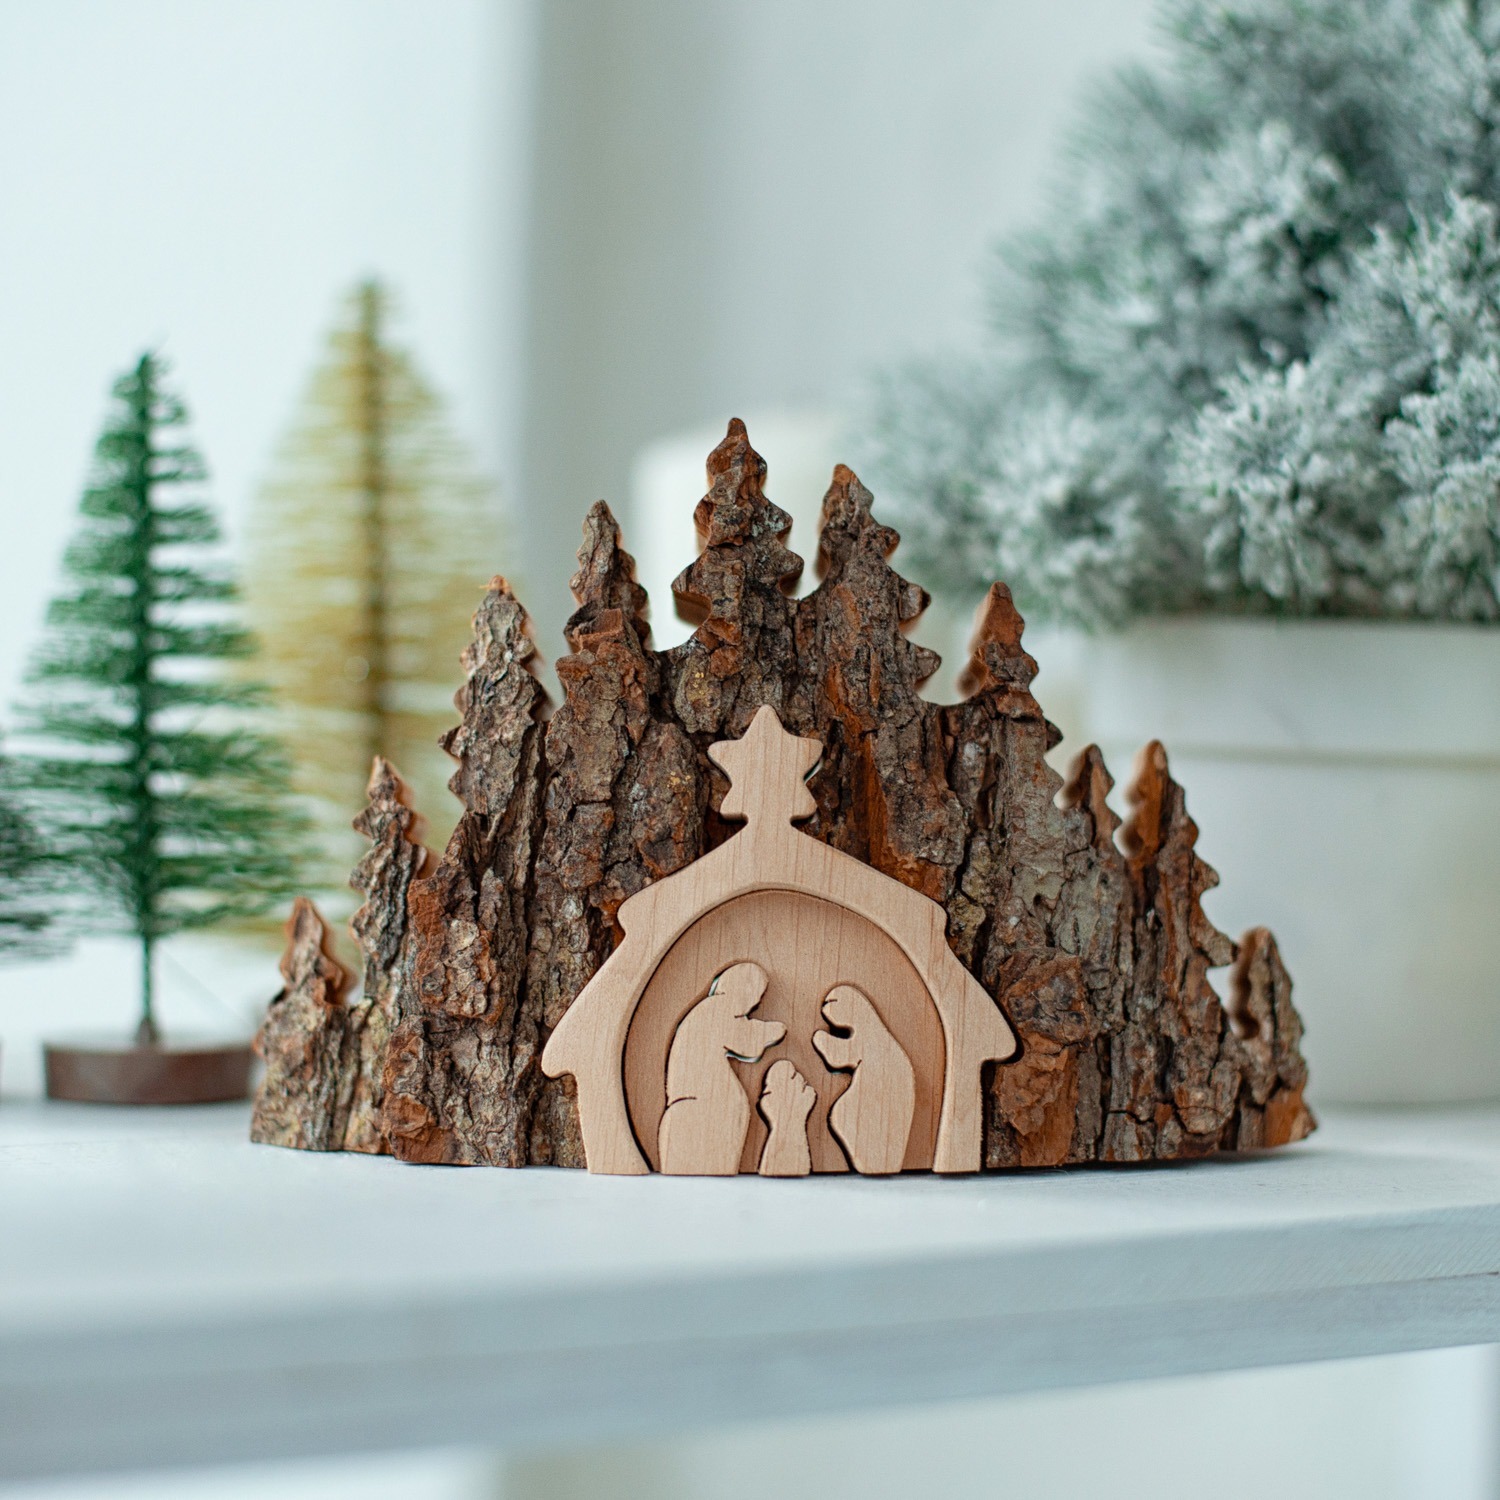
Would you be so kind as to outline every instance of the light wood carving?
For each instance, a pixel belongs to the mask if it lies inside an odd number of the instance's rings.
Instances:
[[[780,1059],[769,1067],[758,1108],[768,1127],[769,1134],[759,1160],[758,1171],[763,1176],[791,1177],[809,1175],[811,1167],[807,1128],[808,1118],[817,1100],[817,1093],[790,1060]]]
[[[902,1169],[915,1106],[915,1080],[912,1064],[868,997],[854,985],[843,984],[830,991],[822,1006],[822,1013],[838,1033],[826,1031],[815,1034],[812,1042],[831,1069],[853,1072],[853,1082],[832,1107],[829,1124],[858,1172],[865,1174],[891,1174]]]
[[[632,1128],[623,1062],[632,1020],[656,969],[691,928],[727,903],[761,892],[789,892],[851,912],[889,937],[915,970],[938,1016],[943,1038],[941,1101],[932,1168],[940,1172],[969,1172],[980,1168],[982,1129],[981,1073],[986,1062],[1012,1056],[1016,1039],[997,1005],[954,956],[946,940],[946,914],[935,902],[857,859],[796,831],[791,822],[810,816],[816,807],[804,781],[821,757],[821,742],[787,734],[773,708],[762,706],[741,740],[715,743],[708,754],[732,779],[721,812],[748,820],[744,829],[707,855],[624,901],[617,916],[625,938],[564,1015],[544,1048],[542,1067],[549,1076],[574,1075],[587,1165],[595,1172],[638,1174],[650,1169]],[[778,939],[795,970],[816,950]]]
[[[757,1064],[733,1063],[751,1099],[759,1099],[767,1071],[778,1059],[790,1060],[819,1095],[807,1125],[813,1172],[848,1172],[847,1155],[828,1127],[829,1108],[850,1084],[850,1074],[831,1071],[813,1044],[813,1035],[827,1025],[819,1007],[830,989],[844,981],[880,995],[883,1018],[917,1069],[917,1102],[905,1167],[926,1170],[933,1166],[941,1104],[945,1054],[941,1019],[914,966],[891,937],[854,911],[793,892],[767,890],[734,899],[694,923],[654,970],[630,1023],[625,1054],[625,1087],[632,1130],[650,1166],[660,1169],[656,1146],[665,1097],[663,1082],[667,1055],[678,1025],[702,995],[706,980],[737,961],[754,961],[768,974],[768,988],[755,1015],[786,1024],[787,1036]],[[766,1123],[759,1113],[752,1120],[740,1169],[756,1172],[766,1137]]]
[[[765,972],[754,963],[739,963],[724,971],[683,1020],[673,1039],[666,1070],[667,1103],[658,1134],[661,1171],[670,1174],[731,1175],[738,1173],[751,1116],[751,1106],[741,1081],[730,1067],[730,1059],[753,1064],[785,1036],[785,1025],[751,1018],[768,984]]]

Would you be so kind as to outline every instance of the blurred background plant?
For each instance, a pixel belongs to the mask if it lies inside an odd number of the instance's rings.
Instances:
[[[1165,8],[1165,57],[1121,70],[1087,104],[1041,226],[1001,242],[992,279],[988,347],[974,358],[941,358],[895,372],[882,384],[872,478],[896,501],[906,536],[932,574],[968,594],[1004,576],[1029,612],[1099,627],[1135,616],[1198,610],[1481,620],[1500,618],[1500,236],[1500,7],[1487,0],[1178,0]]]
[[[253,655],[254,640],[234,619],[235,586],[222,554],[215,515],[197,495],[206,473],[198,453],[180,437],[186,410],[165,385],[162,361],[147,353],[113,387],[115,407],[97,444],[94,472],[81,501],[79,527],[64,557],[64,587],[48,609],[46,633],[33,656],[19,718],[20,750],[7,764],[5,776],[36,825],[35,862],[48,871],[60,929],[73,936],[117,929],[137,941],[140,957],[139,1042],[156,1039],[153,960],[158,944],[173,933],[263,911],[301,882],[301,823],[287,799],[287,764],[280,746],[256,725],[266,691],[253,681],[230,682],[224,666]]]
[[[390,295],[378,282],[364,281],[349,294],[253,509],[248,528],[247,613],[262,646],[254,667],[273,687],[276,729],[294,758],[293,787],[313,818],[318,852],[309,876],[324,911],[346,916],[354,904],[347,877],[366,846],[352,828],[376,754],[397,765],[428,825],[428,838],[440,848],[456,820],[457,802],[446,789],[454,765],[436,741],[457,719],[452,698],[463,676],[459,661],[483,587],[505,553],[492,491],[454,430],[447,411],[408,354],[389,339]]]
[[[30,820],[23,811],[14,790],[9,762],[0,758],[0,963],[43,956],[53,951],[58,944],[47,900],[49,871],[44,848]]]

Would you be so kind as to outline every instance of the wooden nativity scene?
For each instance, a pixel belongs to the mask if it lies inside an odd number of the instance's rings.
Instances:
[[[898,541],[851,470],[838,466],[822,507],[816,588],[799,599],[789,517],[765,496],[766,467],[737,420],[708,459],[708,491],[695,510],[701,550],[672,588],[695,633],[679,647],[652,649],[645,593],[605,504],[588,512],[554,708],[536,676],[527,616],[503,579],[494,579],[475,616],[455,726],[444,738],[463,815],[443,852],[430,852],[397,769],[377,758],[357,828],[371,843],[350,881],[365,899],[350,923],[365,964],[358,998],[311,901],[294,904],[278,993],[258,1038],[266,1068],[251,1122],[255,1141],[310,1150],[386,1153],[410,1162],[700,1175],[937,1172],[1168,1160],[1286,1145],[1313,1130],[1290,979],[1266,929],[1231,942],[1201,910],[1218,876],[1195,854],[1197,831],[1159,743],[1140,753],[1123,822],[1108,805],[1113,782],[1096,747],[1084,748],[1065,779],[1045,759],[1060,740],[1030,691],[1037,669],[1007,588],[994,584],[979,614],[959,704],[934,704],[919,691],[940,660],[905,634],[929,600],[888,563]],[[1208,977],[1227,965],[1226,1006]]]

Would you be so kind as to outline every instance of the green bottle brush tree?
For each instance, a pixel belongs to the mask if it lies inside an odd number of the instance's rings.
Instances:
[[[234,618],[235,585],[215,550],[221,536],[214,515],[200,497],[205,465],[183,436],[185,408],[165,386],[163,362],[147,353],[114,385],[115,406],[97,446],[94,473],[81,501],[79,527],[63,559],[64,586],[49,608],[45,635],[30,665],[19,721],[23,746],[6,773],[33,821],[56,892],[56,921],[65,934],[122,932],[140,944],[140,1008],[135,1042],[146,1047],[159,1041],[152,959],[159,944],[174,933],[265,910],[298,881],[303,827],[288,798],[289,772],[280,747],[256,726],[266,692],[225,669],[252,653],[253,639]]]
[[[57,938],[47,902],[48,861],[39,837],[8,784],[11,777],[10,763],[0,760],[0,962],[20,961],[52,952]]]

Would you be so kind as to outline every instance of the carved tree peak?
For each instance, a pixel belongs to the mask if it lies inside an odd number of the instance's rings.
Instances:
[[[707,460],[708,493],[698,502],[693,518],[703,550],[698,559],[684,569],[672,586],[686,618],[717,617],[732,621],[739,616],[739,595],[768,586],[787,594],[802,571],[803,561],[785,545],[791,526],[790,515],[765,497],[766,462],[750,444],[744,423],[736,417],[730,421],[726,435]],[[747,551],[749,559],[744,567],[725,571],[719,555],[730,549]]]
[[[410,790],[388,759],[376,756],[368,784],[368,804],[354,820],[353,827],[371,841],[371,847],[356,865],[348,883],[367,898],[350,918],[350,929],[365,956],[364,993],[387,1008],[391,1004],[407,928],[407,893],[410,883],[428,873],[433,860],[422,839],[423,819],[412,807]]]
[[[496,574],[492,579],[472,619],[473,638],[460,655],[461,664],[469,680],[481,672],[502,672],[511,661],[529,667],[536,653],[528,615],[504,577]],[[462,698],[465,689],[460,689],[457,698]]]
[[[1220,883],[1217,872],[1195,852],[1200,829],[1187,812],[1185,791],[1171,776],[1167,754],[1160,741],[1151,741],[1138,753],[1126,799],[1130,811],[1119,835],[1128,868],[1145,906],[1171,905],[1183,911],[1188,938],[1213,967],[1229,963],[1235,956],[1235,944],[1214,925],[1201,910],[1201,897]]]
[[[899,545],[899,534],[892,528],[876,521],[873,515],[873,496],[848,466],[839,463],[834,469],[830,486],[824,497],[820,516],[816,573],[821,580],[842,568],[856,545],[887,559]]]
[[[347,1128],[360,1073],[357,1036],[366,1007],[348,1007],[344,998],[351,977],[329,950],[329,930],[311,900],[298,897],[286,926],[286,947],[280,966],[285,988],[272,1000],[255,1044],[266,1065],[251,1116],[251,1139],[262,1143],[319,1151],[348,1149]],[[353,1149],[379,1150],[379,1143],[361,1135]]]
[[[969,660],[959,682],[960,691],[967,697],[986,692],[1019,693],[1030,699],[1029,689],[1038,672],[1038,665],[1022,645],[1025,623],[1006,584],[996,582],[991,585],[976,614],[969,646]]]
[[[919,618],[931,602],[927,591],[898,574],[887,562],[899,544],[899,534],[873,517],[873,496],[848,466],[839,463],[834,470],[831,484],[825,495],[820,518],[817,570],[822,598],[841,592],[848,596],[841,608],[855,607],[868,623],[870,634],[888,637],[908,661],[911,686],[919,686],[941,665],[941,658],[928,648],[907,640],[900,629]]]
[[[1120,841],[1133,867],[1148,864],[1156,859],[1171,827],[1186,820],[1190,840],[1195,842],[1199,830],[1187,815],[1181,790],[1171,776],[1166,749],[1160,741],[1153,740],[1138,750],[1126,792],[1127,813]]]
[[[329,930],[313,902],[308,897],[295,898],[292,912],[286,925],[286,947],[280,962],[280,971],[288,993],[302,995],[330,1008],[340,1007],[352,977],[331,951]]]
[[[577,608],[563,630],[570,647],[577,652],[580,640],[594,628],[605,614],[615,610],[632,626],[641,645],[648,644],[650,636],[647,593],[636,581],[636,560],[622,547],[620,527],[605,501],[593,504],[583,523],[583,542],[577,554],[579,568],[569,583]]]
[[[497,756],[509,762],[518,751],[512,742],[517,720],[539,721],[549,706],[549,698],[534,672],[535,647],[528,616],[503,577],[494,577],[473,619],[474,636],[460,658],[467,678],[454,700],[463,720],[440,739],[441,747],[459,763],[448,786],[470,812],[483,815],[504,809],[490,806],[497,787],[509,787],[510,779],[496,771]]]
[[[1291,983],[1274,938],[1266,928],[1253,928],[1243,936],[1231,979],[1230,1012],[1234,1020],[1246,1079],[1254,1104],[1264,1108],[1261,1145],[1276,1146],[1304,1138],[1317,1126],[1302,1097],[1307,1081],[1307,1068],[1299,1050],[1304,1028],[1291,1000]]]
[[[1284,968],[1274,936],[1264,927],[1250,930],[1243,935],[1230,979],[1227,1009],[1238,1033],[1253,1061],[1274,1078],[1274,1047],[1277,1033],[1276,992],[1283,985]],[[1263,1104],[1270,1090],[1262,1084],[1257,1102]]]
[[[1071,764],[1060,795],[1061,805],[1068,809],[1080,808],[1090,816],[1096,848],[1111,845],[1122,821],[1109,805],[1108,798],[1115,784],[1098,746],[1090,743],[1077,755]]]
[[[706,469],[709,491],[695,507],[694,520],[704,547],[751,540],[767,532],[784,537],[791,527],[790,517],[765,496],[764,485],[767,469],[765,459],[751,446],[744,423],[738,417],[730,421],[725,437],[707,458]]]
[[[1005,583],[992,584],[977,612],[969,646],[969,660],[958,682],[959,692],[966,698],[986,696],[1002,717],[1040,720],[1046,724],[1048,751],[1061,742],[1061,733],[1046,719],[1030,688],[1038,673],[1038,664],[1022,645],[1025,623]]]
[[[352,826],[355,830],[373,841],[380,840],[386,827],[395,826],[406,841],[421,846],[425,823],[423,817],[413,806],[411,789],[391,762],[381,755],[375,755],[367,788],[367,806],[354,818]],[[356,889],[364,888],[352,881]]]

